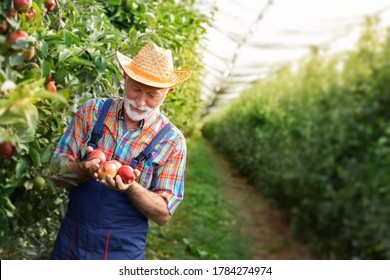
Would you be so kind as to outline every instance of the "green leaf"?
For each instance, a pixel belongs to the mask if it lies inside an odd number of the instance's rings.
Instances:
[[[23,58],[21,53],[17,53],[12,55],[9,57],[9,62],[10,66],[15,67],[13,66],[18,66],[22,64],[23,64]]]
[[[72,52],[70,50],[66,49],[64,49],[64,50],[60,52],[59,57],[59,61],[63,61],[70,57],[72,54]]]
[[[139,7],[138,5],[139,12],[140,14],[144,14],[146,12],[147,8],[146,4],[141,2],[142,3],[138,3]]]
[[[82,58],[76,57],[75,56],[71,58],[70,57],[69,61],[82,65],[84,65],[94,67],[95,65],[94,63],[88,60]]]
[[[68,33],[70,32],[64,31],[64,36],[65,44],[68,48],[69,47],[72,45],[72,38],[70,34]]]
[[[60,90],[59,93],[59,95],[60,93],[62,97],[63,96],[66,100],[69,99],[70,95],[70,93],[68,89],[62,89],[64,90]]]
[[[44,60],[42,64],[43,73],[43,77],[48,77],[51,71],[51,65],[49,61],[45,60]]]
[[[148,26],[148,28],[152,29],[152,30],[156,29],[157,25],[157,20],[156,16],[152,13],[150,12],[148,12],[144,14],[146,22],[147,22]]]
[[[67,76],[69,73],[69,71],[64,68],[59,68],[61,69],[57,69],[55,75],[55,80],[58,82],[63,82],[66,75]],[[70,60],[74,59],[73,58],[73,57],[69,59]]]
[[[122,0],[108,0],[105,2],[109,5],[107,6],[116,6],[120,5]]]
[[[29,42],[27,40],[23,39],[20,39],[16,41],[12,46],[12,48],[16,50],[27,49],[29,46]]]
[[[16,177],[19,177],[23,175],[24,174],[29,163],[28,160],[22,157],[23,158],[18,159],[18,161],[15,168],[15,173]]]
[[[33,161],[33,163],[35,167],[39,167],[41,164],[41,158],[39,150],[38,150],[34,148],[30,148],[29,154]]]
[[[20,124],[24,124],[25,123],[25,119],[20,113],[10,112],[8,111],[1,115],[0,116],[1,124],[4,125],[10,125],[20,123]]]
[[[132,26],[129,32],[129,38],[130,44],[136,44],[138,35],[138,33],[135,27],[133,26]]]
[[[50,146],[47,146],[45,150],[43,152],[41,158],[41,162],[43,163],[47,163],[49,162],[51,158],[53,153],[52,146],[53,145],[48,145]]]
[[[48,44],[44,41],[42,41],[41,51],[44,57],[47,57],[48,53]]]
[[[32,131],[35,131],[36,129],[38,118],[38,111],[35,105],[34,105],[30,103],[23,108],[24,115],[26,119],[26,123],[28,128]]]
[[[99,73],[104,72],[107,67],[107,61],[102,57],[96,57],[95,61],[96,69]]]
[[[30,190],[33,189],[33,182],[30,180],[26,181],[25,181],[23,185],[24,186],[26,190]]]
[[[87,74],[86,72],[86,83],[89,87],[90,86],[96,81],[97,77],[98,76],[94,75],[93,74],[88,72]]]

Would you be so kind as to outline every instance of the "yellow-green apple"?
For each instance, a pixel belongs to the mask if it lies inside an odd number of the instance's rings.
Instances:
[[[107,176],[110,175],[113,179],[117,174],[118,169],[122,166],[121,165],[118,161],[114,160],[109,160],[111,161],[107,161],[101,164],[97,172],[98,174],[99,179],[103,180],[107,180]]]
[[[17,11],[21,12],[25,12],[29,10],[31,8],[32,4],[32,0],[14,0],[14,6]]]
[[[100,164],[105,162],[106,160],[106,155],[100,150],[96,149],[94,150],[88,154],[87,160],[89,161],[94,159],[98,159],[100,160]]]
[[[134,169],[131,166],[127,165],[122,165],[119,169],[117,173],[121,178],[123,182],[123,183],[127,184],[131,182],[135,179]]]
[[[33,180],[33,184],[37,191],[38,190],[43,190],[46,184],[46,182],[44,178],[41,176],[40,175],[36,176]]]
[[[35,48],[33,47],[30,48],[24,51],[23,52],[22,56],[24,60],[28,61],[32,59],[35,55]]]

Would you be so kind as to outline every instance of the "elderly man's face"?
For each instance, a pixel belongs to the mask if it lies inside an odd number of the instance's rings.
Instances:
[[[157,111],[164,101],[168,93],[174,89],[162,89],[149,86],[138,82],[132,79],[125,75],[124,84],[124,105],[125,111],[129,118],[134,121],[139,121],[145,118],[153,113]]]

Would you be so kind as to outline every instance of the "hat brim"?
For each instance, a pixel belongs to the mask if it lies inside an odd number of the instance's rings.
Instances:
[[[132,59],[128,57],[117,51],[116,54],[117,59],[120,66],[127,76],[128,76],[132,79],[143,84],[158,88],[168,88],[173,87],[181,83],[190,78],[191,74],[191,70],[185,69],[177,69],[173,70],[173,73],[171,81],[159,81],[148,75],[142,73],[136,72],[130,67],[131,65]]]

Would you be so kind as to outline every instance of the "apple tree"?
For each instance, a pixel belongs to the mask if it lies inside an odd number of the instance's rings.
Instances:
[[[150,40],[163,47],[171,48],[176,58],[175,64],[197,70],[201,69],[199,52],[197,45],[205,31],[203,25],[206,19],[190,5],[193,1],[162,1],[122,0],[101,1],[81,0],[77,1],[61,0],[5,0],[0,3],[0,259],[50,259],[50,251],[66,207],[67,198],[66,191],[55,187],[58,180],[72,181],[72,177],[66,174],[66,164],[54,161],[52,155],[56,143],[70,121],[73,114],[85,100],[96,97],[115,97],[121,95],[122,74],[118,67],[114,54],[117,49],[131,56]],[[191,133],[201,112],[199,84],[199,74],[195,73],[193,80],[180,89],[168,100],[164,110],[187,134]]]

